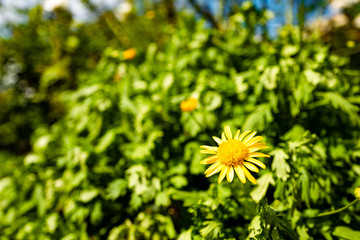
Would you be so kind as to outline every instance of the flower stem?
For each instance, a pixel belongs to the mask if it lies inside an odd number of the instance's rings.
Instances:
[[[318,214],[312,218],[318,217],[321,217],[330,215],[338,213],[344,210],[345,210],[359,201],[360,200],[356,199],[354,201],[339,209],[328,212]]]

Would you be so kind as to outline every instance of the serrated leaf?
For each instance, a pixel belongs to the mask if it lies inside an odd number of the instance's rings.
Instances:
[[[256,129],[260,131],[264,129],[266,125],[267,125],[273,121],[273,117],[270,104],[266,103],[265,103],[258,106],[257,107],[255,111],[248,115],[243,126],[243,130],[247,130]]]
[[[360,125],[360,117],[358,114],[359,107],[353,104],[344,97],[339,94],[335,92],[325,92],[316,94],[323,98],[320,102],[317,103],[318,106],[326,105],[327,104],[331,104],[332,107],[336,109],[340,109],[348,114],[350,120],[353,124]]]
[[[260,78],[260,83],[261,81],[264,85],[266,89],[271,90],[275,88],[276,88],[277,82],[276,83],[277,76],[279,72],[279,67],[277,66],[270,66],[272,67],[267,67],[263,73]]]
[[[305,77],[308,82],[313,84],[314,85],[318,85],[321,81],[322,83],[323,78],[322,75],[310,69],[308,69],[304,71],[304,73]]]
[[[261,225],[261,220],[260,216],[255,216],[251,222],[250,223],[248,228],[249,234],[247,238],[248,239],[260,239],[259,237],[261,234],[263,230],[263,229]]]
[[[202,224],[206,226],[200,230],[201,237],[202,236],[206,238],[214,238],[214,239],[218,238],[221,232],[222,224],[222,223],[214,221],[206,221]]]
[[[264,174],[257,180],[258,184],[250,194],[250,195],[254,201],[258,202],[259,201],[265,196],[270,183],[271,184],[274,185],[275,183],[274,179],[273,178],[273,174],[270,172],[268,172]]]
[[[291,171],[290,167],[286,161],[286,159],[289,159],[289,157],[283,149],[282,149],[279,148],[274,150],[269,154],[274,156],[272,166],[271,165],[272,170],[275,170],[276,176],[281,179],[281,180],[286,181],[289,176],[290,171]]]

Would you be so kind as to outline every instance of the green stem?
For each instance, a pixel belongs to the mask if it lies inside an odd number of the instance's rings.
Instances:
[[[339,209],[332,211],[318,214],[315,216],[313,217],[321,217],[330,215],[338,213],[344,210],[345,210],[359,201],[360,200],[356,199],[354,201],[343,207]]]

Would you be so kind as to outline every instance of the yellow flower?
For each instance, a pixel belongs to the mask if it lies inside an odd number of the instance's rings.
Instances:
[[[209,177],[219,172],[220,172],[218,180],[219,185],[226,175],[228,182],[232,182],[234,177],[234,170],[242,183],[246,183],[246,177],[251,182],[255,184],[257,183],[256,179],[251,174],[248,170],[255,172],[259,172],[258,166],[264,169],[266,168],[265,164],[254,158],[257,157],[270,157],[270,156],[256,151],[263,149],[269,148],[264,142],[260,142],[265,138],[258,136],[254,137],[257,132],[246,131],[240,134],[240,130],[237,131],[234,137],[233,137],[229,126],[225,126],[224,131],[222,134],[221,139],[214,136],[213,139],[218,143],[219,147],[207,146],[204,145],[200,147],[206,150],[199,151],[202,153],[209,154],[213,154],[213,155],[201,161],[200,164],[213,164],[205,171],[206,177]]]
[[[145,17],[150,20],[154,19],[155,15],[155,11],[151,10],[149,10],[145,13]]]
[[[193,98],[194,97],[189,97],[188,99],[181,102],[180,107],[182,111],[186,112],[190,112],[194,110],[195,110],[195,109],[197,105],[197,99]]]
[[[136,55],[136,53],[137,53],[135,48],[131,48],[129,49],[128,49],[123,52],[123,56],[125,60],[129,60],[133,59]]]
[[[360,187],[356,187],[358,188],[355,188],[354,194],[357,199],[360,200]]]

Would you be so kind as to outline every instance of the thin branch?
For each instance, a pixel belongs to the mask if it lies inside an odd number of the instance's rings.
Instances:
[[[169,23],[174,24],[176,23],[176,12],[174,4],[174,0],[163,0],[163,2],[166,8],[167,12],[167,16]]]
[[[212,24],[214,28],[219,29],[219,25],[218,23],[212,14],[208,11],[202,8],[196,1],[197,0],[189,0],[189,1],[196,11],[202,15],[205,18]]]

